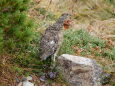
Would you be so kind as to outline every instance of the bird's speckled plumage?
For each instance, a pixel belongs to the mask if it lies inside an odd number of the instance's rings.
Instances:
[[[45,60],[50,56],[54,54],[56,52],[60,45],[60,34],[62,29],[61,29],[63,26],[64,21],[68,18],[69,14],[65,14],[67,13],[63,14],[62,14],[60,18],[55,22],[57,23],[55,23],[51,26],[48,27],[42,37],[40,43],[40,56],[41,60]]]

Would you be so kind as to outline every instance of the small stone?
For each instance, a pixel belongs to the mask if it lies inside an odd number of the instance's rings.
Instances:
[[[55,72],[49,72],[48,75],[50,79],[52,79],[56,78],[57,73]]]
[[[27,80],[32,80],[33,79],[30,75],[29,77],[28,75]]]
[[[22,81],[27,81],[27,78],[25,77],[23,77],[21,81],[24,82]]]
[[[40,77],[40,81],[45,82],[46,80],[46,79],[45,75],[44,75]]]
[[[107,73],[102,73],[101,82],[103,84],[108,84],[110,82],[112,75]]]
[[[23,84],[23,86],[34,86],[34,84],[28,81],[24,81]]]

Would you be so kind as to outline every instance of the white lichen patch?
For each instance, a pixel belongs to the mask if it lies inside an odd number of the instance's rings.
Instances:
[[[78,64],[82,64],[92,66],[92,60],[88,58],[84,57],[71,55],[67,54],[64,54],[58,58],[62,58],[62,57],[73,62]]]

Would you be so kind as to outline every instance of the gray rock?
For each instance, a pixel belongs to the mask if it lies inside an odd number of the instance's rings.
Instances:
[[[32,77],[30,76],[26,77],[23,77],[21,81],[18,85],[21,86],[35,86],[33,82],[32,84],[29,80],[32,80]]]
[[[32,76],[28,76],[27,78],[26,76],[27,80],[32,80],[33,79]]]
[[[100,82],[101,78],[102,69],[99,64],[96,63],[96,61],[85,57],[75,56],[67,54],[64,54],[58,57],[57,65],[58,64],[57,68],[59,69],[63,76],[66,81],[68,82],[69,86],[102,86]]]
[[[45,82],[46,80],[46,76],[44,75],[40,77],[40,81]]]
[[[48,75],[50,79],[55,79],[57,74],[56,72],[49,72]]]
[[[22,86],[36,86],[34,84],[28,81],[24,81]]]

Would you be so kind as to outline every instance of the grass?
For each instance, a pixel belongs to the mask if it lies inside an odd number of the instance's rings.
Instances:
[[[104,70],[110,73],[114,71],[114,62],[115,58],[113,45],[112,47],[110,44],[109,46],[107,41],[100,38],[99,37],[90,35],[90,34],[87,30],[83,29],[79,30],[75,30],[76,28],[72,27],[75,29],[69,29],[71,30],[64,31],[64,41],[59,53],[59,55],[66,53],[76,55],[85,56],[90,58],[95,59],[102,65],[103,65]],[[13,59],[17,62],[14,63],[21,65],[20,66],[24,68],[22,69],[26,68],[30,68],[31,70],[32,71],[28,73],[35,73],[41,75],[42,75],[44,70],[42,67],[42,65],[45,63],[42,63],[36,58],[38,54],[38,50],[39,48],[38,44],[37,46],[35,45],[39,43],[40,36],[41,34],[36,35],[36,36],[32,43],[32,46],[31,46],[26,50],[29,51],[30,56],[25,57],[25,55],[21,55],[21,57],[17,58],[17,56]],[[35,8],[36,13],[40,15],[41,16],[37,16],[37,15],[33,17],[37,23],[39,29],[37,29],[38,33],[40,32],[41,33],[45,30],[48,25],[55,21],[58,16],[63,12],[66,8],[67,7],[64,7],[65,9],[59,9],[58,7],[50,5],[49,9],[47,7],[47,2],[46,4],[46,8],[44,7],[43,6],[46,1],[45,2],[43,1],[40,5],[42,6],[38,8]],[[103,7],[104,9],[100,9],[99,5],[98,7],[92,10],[89,7],[94,7],[89,5],[88,9],[81,10],[82,6],[81,6],[73,8],[73,9],[77,9],[80,11],[75,10],[74,20],[75,18],[77,20],[77,24],[82,23],[84,23],[84,19],[86,22],[86,19],[89,24],[90,20],[89,22],[90,18],[92,20],[93,18],[101,20],[105,20],[110,18],[114,18],[114,14],[108,11],[109,8],[105,9],[107,7]],[[53,10],[54,8],[60,11],[58,12]],[[18,69],[19,68],[15,68],[16,72]],[[94,5],[92,2],[89,4]],[[85,2],[80,2],[79,0],[79,3],[83,3]],[[24,73],[24,69],[22,73],[23,75]],[[50,9],[51,7],[52,9],[51,11]],[[50,64],[50,62],[47,63]],[[65,3],[64,1],[63,4]],[[69,6],[71,6],[70,4]],[[76,14],[77,12],[77,16]],[[41,18],[42,17],[44,18]]]
[[[106,40],[104,40],[98,37],[90,35],[90,33],[83,29],[78,30],[70,29],[64,32],[64,39],[61,49],[60,47],[59,55],[66,54],[64,53],[69,54],[71,54],[79,56],[83,56],[94,59],[99,63],[102,65],[104,71],[113,75],[114,78],[115,66],[115,46],[108,44],[108,41]],[[114,80],[112,77],[110,84],[113,86],[115,85],[114,82]],[[112,80],[113,79],[113,82]]]
[[[108,65],[112,64],[110,62],[113,61],[114,64],[115,58],[115,49],[114,51],[115,47],[113,46],[109,46],[107,41],[104,40],[98,37],[93,36],[85,30],[83,29],[77,31],[77,30],[70,29],[70,30],[65,31],[64,35],[64,39],[63,44],[60,50],[59,55],[67,53],[68,54],[72,54],[76,55],[85,56],[90,58],[91,56],[94,60],[95,58],[99,63],[103,64],[105,63],[99,60],[101,59],[105,59],[103,60],[107,61],[107,63]],[[113,68],[110,70],[113,71]],[[108,62],[109,61],[110,61],[109,63]],[[105,66],[104,64],[103,66]]]
[[[40,5],[36,8],[34,8],[33,15],[30,15],[35,21],[37,24],[37,29],[33,41],[32,40],[29,47],[17,48],[16,49],[15,45],[12,40],[6,41],[8,45],[5,45],[9,47],[6,49],[7,54],[9,54],[7,60],[6,57],[6,52],[4,57],[1,61],[0,59],[0,66],[4,66],[3,70],[4,72],[7,68],[8,66],[8,70],[12,72],[11,74],[15,74],[17,76],[23,75],[28,76],[26,75],[32,74],[43,75],[43,73],[45,70],[43,68],[44,62],[40,62],[38,55],[39,51],[39,43],[41,35],[41,34],[46,28],[47,27],[58,18],[59,15],[67,11],[73,14],[73,19],[75,23],[76,24],[71,27],[74,29],[69,29],[65,31],[64,32],[64,40],[61,48],[59,52],[59,55],[67,53],[68,54],[70,54],[84,56],[94,59],[102,65],[104,70],[105,71],[110,73],[115,71],[114,69],[115,67],[115,63],[114,65],[115,59],[115,46],[114,46],[107,40],[101,39],[101,36],[97,36],[99,35],[97,33],[96,36],[90,35],[90,32],[86,31],[87,27],[86,25],[88,25],[93,22],[95,22],[91,25],[94,26],[94,32],[98,30],[98,33],[103,34],[101,33],[108,33],[106,34],[103,35],[106,36],[111,30],[112,35],[114,35],[115,31],[113,28],[115,28],[114,21],[115,20],[110,20],[114,18],[115,18],[115,12],[113,11],[114,5],[114,0],[105,0],[107,1],[101,0],[93,0],[94,1],[88,0],[78,0],[77,2],[73,2],[69,0],[63,0],[63,4],[62,2],[53,2],[48,6],[48,1],[44,0],[39,4]],[[85,29],[81,29],[82,27],[81,23],[85,25]],[[6,66],[3,65],[4,61],[7,62]],[[59,76],[58,79],[60,81],[61,76]],[[75,25],[77,25],[80,27],[75,27]],[[46,63],[45,64],[50,64],[50,62]],[[10,50],[14,50],[15,51],[10,51]],[[96,1],[98,2],[96,3],[95,1]],[[105,28],[104,29],[104,30],[101,29]],[[78,29],[80,29],[80,30],[76,30]],[[2,71],[1,69],[0,73]]]
[[[8,41],[6,41],[8,45],[6,45],[6,48],[4,50],[3,55],[4,53],[3,60],[0,60],[0,68],[2,68],[2,70],[0,72],[1,73],[5,71],[7,73],[6,69],[7,70],[12,73],[10,74],[12,75],[8,75],[10,76],[15,75],[12,78],[23,76],[33,75],[36,74],[37,76],[41,76],[42,75],[47,71],[51,71],[52,70],[48,67],[50,69],[45,70],[47,69],[43,68],[44,65],[50,65],[51,63],[51,61],[43,62],[40,61],[39,54],[39,44],[42,33],[42,31],[40,30],[36,31],[35,33],[34,31],[34,35],[32,40],[29,44],[29,46],[27,46],[22,42],[23,43],[19,43],[18,42],[19,46],[15,44],[13,40],[12,39]],[[55,15],[50,12],[49,12],[43,8],[37,8],[39,9],[34,9],[41,15],[39,16],[44,16],[44,20],[43,22],[40,21],[43,20],[43,19],[39,20],[39,22],[37,22],[37,27],[35,28],[48,27],[48,23],[47,25],[46,22],[51,21],[51,22],[55,20]],[[4,74],[0,74],[3,76],[0,78],[7,78]],[[9,54],[8,59],[6,59],[6,54]],[[3,65],[4,63],[4,59],[6,63],[7,60],[7,63],[8,64]],[[7,86],[7,81],[6,83],[3,84],[6,84]],[[7,65],[7,67],[5,66],[6,65]],[[2,83],[4,82],[0,82]]]
[[[73,28],[76,29],[82,28],[87,29],[87,28],[90,24],[92,25],[94,29],[93,28],[93,32],[96,32],[96,35],[103,36],[105,37],[111,33],[108,32],[113,32],[115,27],[114,22],[113,24],[115,16],[114,5],[115,7],[114,2],[114,0],[63,0],[63,2],[57,0],[53,1],[52,2],[50,5],[48,4],[49,2],[48,0],[46,1],[47,0],[42,0],[42,1],[39,6],[40,7],[41,7],[47,10],[47,11],[51,11],[53,13],[57,16],[58,16],[63,13],[66,12],[67,12],[71,13],[73,17],[72,19],[74,19],[75,25],[73,25]]]

